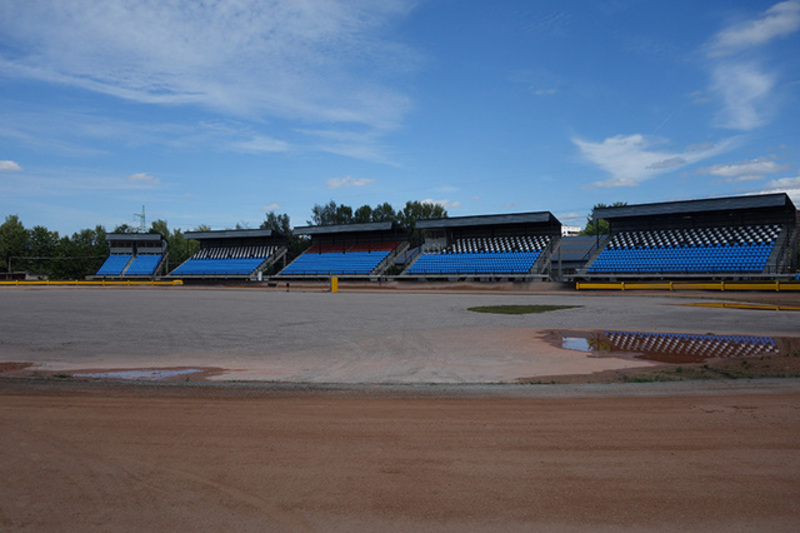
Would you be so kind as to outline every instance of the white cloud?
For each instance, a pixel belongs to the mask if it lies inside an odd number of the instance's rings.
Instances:
[[[766,123],[767,119],[765,110],[776,81],[774,76],[760,72],[756,65],[743,63],[722,63],[713,68],[711,90],[722,98],[723,108],[717,120],[720,126],[727,128],[741,130],[751,130]]]
[[[761,157],[755,159],[729,164],[720,164],[702,168],[696,171],[697,174],[705,174],[722,178],[725,183],[736,183],[759,180],[764,178],[766,174],[773,174],[786,170],[791,165],[780,165],[773,160],[766,157]]]
[[[362,187],[374,182],[376,180],[369,178],[354,178],[350,176],[339,178],[331,178],[326,181],[329,189],[335,189],[345,187]]]
[[[569,212],[565,213],[560,213],[556,215],[559,220],[563,222],[570,222],[574,223],[577,222],[581,223],[585,220],[586,216],[585,212],[584,214],[573,212]]]
[[[765,124],[776,106],[773,94],[780,78],[780,69],[776,66],[772,67],[773,72],[767,72],[763,66],[767,58],[756,53],[756,48],[778,38],[787,36],[800,30],[800,0],[792,0],[776,4],[754,19],[732,25],[716,34],[706,46],[711,78],[709,93],[722,102],[722,107],[717,119],[717,126],[744,131],[755,129]]]
[[[800,189],[800,176],[783,178],[772,180],[768,183],[766,187],[771,190],[790,189]]]
[[[275,202],[272,203],[262,207],[262,210],[266,212],[275,211],[277,211],[281,209],[281,207],[279,203]]]
[[[563,83],[562,78],[550,70],[540,67],[536,67],[512,72],[509,77],[510,81],[521,85],[537,96],[551,96],[557,94]]]
[[[127,178],[128,182],[133,184],[152,185],[156,185],[160,184],[160,179],[154,177],[146,173],[143,172],[130,175]]]
[[[673,156],[660,161],[657,161],[651,164],[646,167],[647,169],[656,170],[664,170],[686,165],[687,161],[683,157],[679,156]]]
[[[145,123],[106,117],[84,112],[72,112],[60,110],[48,110],[35,112],[11,112],[4,115],[0,130],[0,138],[8,138],[38,150],[76,157],[94,156],[104,153],[96,148],[97,141],[113,139],[133,147],[156,146],[182,150],[186,149],[221,152],[233,152],[258,154],[287,152],[294,148],[289,143],[260,133],[255,127],[235,120],[223,120],[188,123]]]
[[[316,139],[313,143],[315,149],[325,152],[368,161],[372,161],[387,164],[394,164],[384,151],[383,147],[379,144],[379,133],[373,130],[363,131],[354,131],[346,129],[296,129],[297,132]]]
[[[425,199],[420,202],[426,204],[438,204],[442,206],[446,209],[458,208],[462,205],[460,201],[452,201],[447,199],[437,200],[429,199]]]
[[[753,194],[776,193],[782,192],[787,194],[793,201],[796,205],[800,204],[800,171],[797,176],[777,179],[769,181],[766,185],[764,189]]]
[[[310,121],[358,124],[383,131],[397,127],[410,107],[410,98],[388,85],[386,80],[409,73],[419,61],[416,52],[386,38],[388,26],[406,16],[413,6],[402,0],[330,0],[322,3],[299,0],[240,0],[236,2],[192,2],[190,7],[178,0],[132,2],[83,0],[52,2],[45,0],[7,0],[0,18],[0,30],[6,49],[16,51],[0,58],[0,72],[8,76],[65,84],[142,103],[179,105],[192,104],[240,116],[263,118],[272,116]]]
[[[229,146],[232,150],[237,151],[256,154],[265,153],[279,153],[288,151],[291,148],[287,142],[276,139],[266,136],[256,136],[248,140],[232,142]]]
[[[22,171],[22,167],[17,163],[13,161],[9,160],[0,160],[0,172],[11,172]]]
[[[571,139],[579,148],[585,158],[611,174],[611,179],[593,182],[589,187],[610,187],[635,186],[648,179],[665,172],[674,170],[718,154],[728,149],[736,142],[733,138],[698,150],[696,145],[678,153],[656,150],[655,147],[665,141],[635,134],[626,136],[620,135],[608,138],[601,142],[594,142],[576,138]]]
[[[746,48],[764,44],[774,39],[787,36],[800,29],[800,0],[790,0],[776,4],[764,12],[760,18],[737,24],[718,33],[713,40],[710,48],[709,55],[719,55]]]

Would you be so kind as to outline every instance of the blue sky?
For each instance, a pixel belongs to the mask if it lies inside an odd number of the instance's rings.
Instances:
[[[579,1],[362,0],[96,1],[3,0],[0,11],[0,216],[18,214],[27,228],[40,224],[64,234],[100,224],[111,230],[120,223],[135,224],[134,214],[146,206],[148,220],[165,219],[173,229],[257,227],[269,210],[290,214],[294,226],[304,225],[314,204],[334,201],[355,207],[387,201],[399,208],[409,199],[443,202],[451,216],[551,210],[564,224],[582,225],[595,202],[637,203],[785,191],[800,203],[800,0],[781,2],[722,0],[656,2],[639,0]]]

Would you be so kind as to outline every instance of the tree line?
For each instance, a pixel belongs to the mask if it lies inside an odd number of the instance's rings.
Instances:
[[[85,229],[63,236],[40,225],[27,229],[17,215],[8,215],[0,226],[0,272],[27,272],[57,280],[83,279],[96,273],[109,255],[110,251],[106,240],[107,232],[100,224],[93,229]],[[391,221],[399,224],[409,230],[413,242],[422,240],[415,228],[416,220],[430,218],[444,218],[448,216],[445,208],[440,204],[416,201],[408,201],[402,209],[396,210],[388,203],[379,204],[374,207],[367,205],[355,208],[332,201],[326,204],[314,206],[308,225],[325,225]],[[199,251],[199,241],[185,238],[183,229],[177,228],[170,231],[167,221],[160,219],[152,222],[146,233],[160,233],[168,242],[167,266],[170,271]],[[260,226],[261,229],[274,229],[289,238],[289,260],[293,259],[311,245],[309,239],[294,234],[289,215],[269,211]],[[138,233],[140,229],[126,224],[120,224],[110,233]],[[200,225],[193,231],[211,231],[210,226]]]

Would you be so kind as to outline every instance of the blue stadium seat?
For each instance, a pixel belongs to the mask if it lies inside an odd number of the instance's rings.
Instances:
[[[117,276],[121,275],[124,268],[132,258],[132,254],[111,254],[97,272],[96,276]]]
[[[696,273],[725,272],[760,272],[764,270],[780,233],[780,227],[775,225],[704,228],[625,232],[615,235],[587,270],[588,273]]]
[[[311,252],[302,254],[282,271],[280,275],[369,275],[392,251],[366,251],[322,253]]]
[[[141,254],[135,258],[125,272],[125,275],[141,275],[148,276],[154,274],[163,257],[161,254]]]
[[[187,261],[174,270],[171,275],[176,276],[213,276],[218,275],[222,276],[245,275],[250,275],[266,260],[263,258],[249,258],[247,259],[191,259]]]
[[[535,235],[519,236],[480,237],[456,239],[446,250],[440,253],[427,252],[420,255],[404,274],[411,275],[517,275],[529,273],[550,240],[549,236]]]

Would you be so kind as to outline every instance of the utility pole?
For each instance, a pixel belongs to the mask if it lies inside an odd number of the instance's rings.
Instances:
[[[139,228],[139,233],[146,233],[146,222],[145,207],[143,204],[141,213],[134,213],[134,219],[140,219]]]

